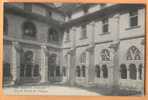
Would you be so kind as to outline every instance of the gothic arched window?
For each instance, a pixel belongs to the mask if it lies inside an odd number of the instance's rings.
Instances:
[[[139,49],[136,48],[136,46],[132,46],[128,49],[127,54],[127,60],[141,60],[141,54],[139,50]]]
[[[108,78],[108,69],[106,64],[105,64],[103,65],[102,65],[103,77],[104,78]]]
[[[25,21],[23,24],[23,30],[24,36],[36,37],[37,30],[35,24],[33,22],[29,21]]]
[[[57,30],[53,28],[49,28],[48,33],[48,41],[58,41],[59,39],[59,34]]]
[[[100,66],[98,65],[96,65],[96,77],[99,78],[100,76]]]
[[[121,64],[120,67],[121,77],[122,79],[126,79],[127,77],[127,69],[125,64]]]
[[[109,50],[105,49],[104,48],[101,52],[101,55],[102,61],[110,61],[111,59],[110,58],[110,54]]]
[[[80,66],[77,66],[76,69],[77,77],[80,77],[81,75],[81,73]]]
[[[82,76],[85,77],[86,75],[86,66],[84,65],[82,65]]]
[[[129,67],[130,75],[130,79],[136,80],[137,78],[137,72],[136,65],[134,64],[130,64]]]
[[[86,63],[86,53],[85,52],[81,54],[80,59],[80,63]]]
[[[144,65],[140,64],[138,70],[139,75],[139,79],[142,80],[142,72],[143,74],[142,70],[143,66]]]

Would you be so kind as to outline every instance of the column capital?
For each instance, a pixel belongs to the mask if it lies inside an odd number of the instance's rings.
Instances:
[[[94,26],[95,24],[95,22],[93,21],[89,23],[91,24],[90,25]]]
[[[76,49],[72,48],[66,53],[72,55],[73,55],[75,50]]]
[[[76,31],[76,27],[72,27],[72,29],[71,27],[72,31]]]
[[[86,51],[91,52],[95,51],[94,50],[94,45],[90,45],[87,49],[86,47]]]

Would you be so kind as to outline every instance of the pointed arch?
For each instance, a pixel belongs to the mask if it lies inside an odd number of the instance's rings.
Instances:
[[[141,53],[139,49],[135,46],[134,45],[130,47],[127,52],[127,60],[141,60]]]

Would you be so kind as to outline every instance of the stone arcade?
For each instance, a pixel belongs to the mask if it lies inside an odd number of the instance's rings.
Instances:
[[[112,87],[113,89],[120,88],[138,90],[143,90],[144,86],[144,51],[145,21],[145,6],[141,4],[72,4],[65,4],[61,6],[57,6],[54,4],[45,4],[37,3],[39,4],[9,3],[5,3],[4,10],[4,48],[3,71],[4,69],[3,78],[3,82],[4,86],[9,86],[29,84],[45,84],[43,83],[52,84],[56,83],[65,84],[87,86],[91,86],[95,85],[108,88]]]

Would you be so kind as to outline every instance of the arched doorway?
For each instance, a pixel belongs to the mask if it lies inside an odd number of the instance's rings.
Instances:
[[[57,58],[57,55],[56,54],[52,54],[48,56],[48,81],[51,82],[59,82],[61,79],[61,75],[60,66],[58,66],[56,62]]]
[[[34,56],[32,51],[29,50],[29,51],[24,52],[22,56],[22,59],[20,60],[24,60],[20,62],[22,62],[20,66],[20,83],[34,83],[39,82],[40,78],[39,69],[40,69],[38,64],[34,64],[33,61],[33,56]]]

